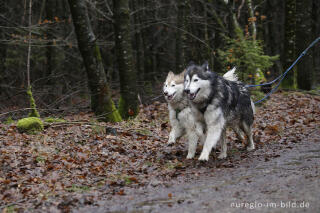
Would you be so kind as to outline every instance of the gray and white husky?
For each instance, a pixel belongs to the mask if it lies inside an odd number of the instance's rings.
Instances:
[[[219,76],[215,73],[208,70],[208,64],[206,63],[201,66],[195,65],[189,65],[186,70],[184,80],[184,88],[190,102],[190,106],[193,116],[197,123],[205,123],[206,133],[206,137],[201,155],[200,155],[199,160],[208,160],[210,152],[216,145],[219,140],[221,141],[221,152],[218,158],[225,158],[227,155],[227,144],[225,139],[226,135],[226,128],[231,127],[241,136],[240,129],[247,135],[249,142],[248,151],[252,150],[255,148],[252,136],[252,128],[254,117],[254,105],[250,97],[250,93],[247,89],[244,84],[238,81],[231,81]]]
[[[168,144],[174,144],[178,138],[185,134],[186,134],[188,142],[188,152],[187,159],[190,159],[194,157],[198,140],[203,141],[205,140],[204,128],[204,122],[197,122],[194,116],[188,103],[188,99],[186,93],[184,93],[184,76],[186,71],[185,69],[182,73],[178,74],[174,74],[173,72],[169,72],[163,87],[163,91],[165,98],[168,103],[169,114],[169,118],[171,126],[171,131],[169,137]],[[234,73],[235,69],[232,69],[222,76],[226,79],[235,81],[238,79]]]

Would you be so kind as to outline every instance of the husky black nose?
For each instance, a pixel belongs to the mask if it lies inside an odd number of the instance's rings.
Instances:
[[[185,89],[184,92],[186,92],[188,95],[190,92],[190,90],[189,89]]]
[[[168,92],[164,92],[164,95],[167,96],[168,94]]]

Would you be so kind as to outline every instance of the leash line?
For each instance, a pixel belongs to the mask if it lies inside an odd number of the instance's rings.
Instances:
[[[291,65],[286,71],[275,79],[270,82],[265,83],[261,84],[253,85],[245,85],[245,87],[249,88],[254,87],[270,85],[274,83],[279,80],[278,84],[263,98],[253,103],[255,103],[255,104],[259,103],[263,101],[271,95],[271,94],[275,92],[280,85],[283,80],[287,74],[296,64],[308,51],[311,47],[313,47],[316,43],[320,41],[320,37],[318,37],[302,52],[299,56]]]

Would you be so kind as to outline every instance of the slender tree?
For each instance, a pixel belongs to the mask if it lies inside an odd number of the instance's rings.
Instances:
[[[48,40],[46,50],[46,70],[45,74],[48,79],[48,82],[51,83],[51,78],[50,80],[51,75],[53,75],[54,66],[56,65],[55,58],[55,47],[52,45],[54,44],[53,41],[54,37],[53,35],[53,31],[52,27],[48,27],[46,33],[47,36],[46,36]],[[46,20],[54,21],[54,15],[56,7],[57,0],[46,0],[45,2]]]
[[[302,52],[313,40],[312,19],[312,8],[313,0],[306,0],[302,1],[296,1],[297,6],[296,13],[297,14],[296,18],[297,22],[296,35],[295,44],[296,42],[296,53],[298,54]],[[314,69],[313,64],[312,51],[304,56],[303,60],[300,61],[297,66],[297,80],[298,88],[306,90],[310,90],[312,88],[313,80],[313,71]]]
[[[6,29],[4,28],[7,24],[7,23],[1,16],[0,18],[0,26],[3,26],[1,27],[0,28],[0,65],[0,84],[3,83],[2,80],[5,74],[5,64],[7,52],[7,45],[4,41],[6,40]],[[5,14],[6,9],[7,11],[6,5],[6,1],[1,4],[0,5],[0,14]],[[1,90],[0,93],[1,95]]]
[[[130,19],[129,0],[113,0],[114,11],[114,15],[115,41],[115,46],[120,78],[120,88],[121,98],[119,104],[119,111],[122,117],[126,119],[130,117],[135,116],[138,112],[138,103],[136,85],[136,72],[133,63],[132,45],[131,41],[130,28]]]
[[[154,26],[151,25],[152,15],[153,15],[150,9],[151,6],[153,2],[149,0],[138,0],[136,1],[140,3],[140,7],[144,8],[141,13],[140,18],[140,22],[142,23],[146,23],[142,28],[141,33],[143,50],[142,59],[144,63],[144,71],[143,76],[144,74],[144,79],[149,90],[152,90],[151,85],[153,80],[153,74],[154,76],[153,69],[153,62],[154,64],[153,57],[152,57],[154,53],[153,50],[153,41],[151,36],[149,35],[153,35],[154,31]]]
[[[283,28],[284,22],[284,14],[285,10],[284,9],[285,1],[271,0],[267,0],[264,7],[263,16],[259,16],[264,18],[264,42],[267,55],[280,55],[280,60],[275,61],[271,74],[266,76],[267,77],[272,79],[281,74],[283,69],[282,65],[283,57],[282,51],[283,53],[284,26]]]
[[[314,38],[320,37],[320,1],[318,0],[313,0],[313,32]],[[316,82],[315,82],[317,87],[318,86],[320,85],[320,44],[318,43],[316,47],[313,48],[313,52],[314,70],[315,78]]]
[[[137,76],[138,80],[143,80],[144,67],[143,60],[143,53],[142,38],[141,25],[141,21],[140,14],[138,11],[140,5],[139,4],[140,1],[131,1],[134,15],[133,14],[135,28],[134,41],[135,39],[134,46],[136,62],[136,67],[137,73],[141,74]]]
[[[246,0],[247,6],[248,6],[248,10],[250,18],[250,25],[252,38],[255,40],[257,36],[257,30],[256,21],[255,19],[253,5],[252,0]]]
[[[40,117],[40,116],[36,108],[35,100],[34,100],[32,92],[30,76],[30,69],[31,55],[31,51],[32,33],[32,28],[31,30],[32,24],[32,0],[29,0],[29,14],[28,18],[29,30],[28,41],[28,45],[27,64],[27,94],[29,97],[31,112],[29,113],[29,117]]]
[[[178,0],[177,3],[177,10],[178,8],[177,17],[176,37],[176,43],[175,58],[176,62],[175,71],[176,73],[180,73],[183,69],[186,64],[185,52],[185,48],[186,32],[186,12],[188,4],[188,0],[184,0],[182,1]]]
[[[99,48],[96,42],[96,39],[91,27],[89,19],[85,0],[68,0],[75,30],[78,42],[78,46],[83,59],[88,78],[88,83],[91,93],[91,107],[97,116],[98,115],[101,120],[109,121],[113,122],[120,121],[121,117],[116,109],[112,100],[110,96],[110,90],[108,86],[106,77]]]
[[[295,59],[296,55],[296,49],[295,44],[296,44],[295,40],[296,34],[296,0],[286,0],[285,3],[285,29],[284,50],[284,69],[282,70],[286,70],[292,63]],[[287,88],[295,88],[295,79],[296,67],[294,67],[292,71],[288,73],[282,84],[282,87]]]

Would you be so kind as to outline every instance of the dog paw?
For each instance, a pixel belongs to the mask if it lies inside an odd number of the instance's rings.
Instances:
[[[227,154],[225,153],[220,153],[218,157],[218,159],[223,159],[227,157]]]
[[[194,154],[191,154],[189,152],[186,158],[187,159],[193,159],[194,158]]]
[[[172,145],[176,142],[172,142],[168,141],[167,144],[167,146],[174,146]]]
[[[202,153],[199,158],[198,160],[201,161],[208,161],[209,157],[209,155],[205,153]]]
[[[255,149],[255,146],[249,146],[248,148],[247,146],[247,151],[251,151]]]

